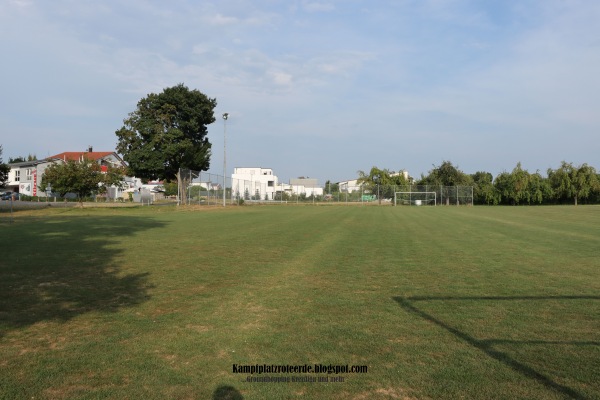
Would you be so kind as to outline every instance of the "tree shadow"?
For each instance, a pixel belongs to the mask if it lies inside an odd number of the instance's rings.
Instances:
[[[243,397],[239,391],[232,386],[227,385],[223,385],[216,388],[213,394],[212,400],[243,400]]]
[[[93,217],[89,216],[34,218],[21,218],[9,227],[4,227],[0,256],[0,338],[11,330],[28,326],[43,321],[67,321],[79,315],[92,311],[115,312],[121,308],[137,305],[149,299],[148,273],[124,274],[116,259],[124,250],[119,246],[124,239],[144,230],[161,227],[165,224],[152,219],[120,215]]]
[[[600,342],[592,341],[554,341],[532,340],[515,340],[493,339],[480,340],[469,334],[454,327],[417,307],[415,303],[421,301],[446,301],[450,300],[467,301],[513,301],[518,300],[535,301],[558,300],[600,300],[600,296],[586,296],[568,295],[566,296],[508,296],[504,297],[496,296],[466,297],[441,296],[437,297],[433,296],[421,297],[417,296],[405,298],[397,296],[392,298],[406,311],[442,328],[464,342],[480,350],[488,356],[504,364],[524,376],[538,382],[550,389],[574,399],[585,399],[586,397],[574,389],[556,382],[550,377],[520,362],[503,352],[496,350],[493,346],[500,344],[510,344],[514,345],[525,344],[554,345],[595,346],[600,345]]]

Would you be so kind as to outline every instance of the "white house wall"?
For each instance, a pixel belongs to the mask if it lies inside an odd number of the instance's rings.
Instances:
[[[296,179],[291,181],[292,184],[287,184],[279,181],[278,177],[274,175],[272,169],[255,167],[249,168],[234,168],[234,172],[232,175],[232,187],[234,195],[238,195],[242,197],[247,193],[251,198],[258,193],[261,200],[265,200],[265,193],[269,200],[274,200],[277,192],[284,192],[290,194],[310,196],[322,196],[324,192],[322,187],[317,186],[316,179],[309,180],[307,179]],[[312,183],[312,185],[298,184],[302,181]]]
[[[44,190],[41,186],[42,177],[45,170],[49,165],[50,163],[43,161],[34,161],[30,162],[18,163],[10,165],[9,178],[8,177],[7,187],[14,190],[16,189],[19,193],[31,196],[45,196]]]
[[[301,185],[290,185],[291,187],[291,192],[294,194],[302,195],[303,193],[306,197],[315,196],[322,196],[323,194],[323,188],[315,186],[305,187],[307,186]]]
[[[340,191],[349,193],[356,192],[360,192],[361,190],[361,184],[358,183],[358,180],[354,180],[342,181],[338,182],[338,186]]]
[[[232,189],[234,194],[243,197],[247,191],[250,196],[254,196],[258,192],[261,200],[265,198],[266,193],[267,198],[271,200],[275,198],[275,194],[279,189],[278,188],[279,184],[277,176],[273,175],[273,171],[271,169],[261,168],[234,168],[234,172],[232,175]]]

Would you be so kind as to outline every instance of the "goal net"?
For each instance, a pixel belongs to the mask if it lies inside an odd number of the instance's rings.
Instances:
[[[401,205],[408,205],[423,206],[428,205],[437,206],[437,192],[395,192],[394,197],[394,206]]]

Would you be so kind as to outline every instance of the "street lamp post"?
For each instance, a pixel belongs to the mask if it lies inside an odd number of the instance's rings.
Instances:
[[[228,113],[223,113],[222,117],[224,121],[224,149],[223,170],[223,205],[225,208],[226,204],[226,122],[228,118]]]

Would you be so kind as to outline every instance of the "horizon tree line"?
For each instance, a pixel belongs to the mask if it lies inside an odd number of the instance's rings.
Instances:
[[[473,203],[481,205],[504,205],[579,204],[600,204],[600,176],[594,167],[585,163],[577,166],[570,162],[562,161],[560,167],[556,169],[549,168],[544,176],[538,171],[531,173],[523,168],[519,161],[511,172],[504,171],[495,177],[490,173],[485,171],[479,171],[472,174],[465,173],[448,161],[444,161],[438,166],[434,165],[427,175],[423,175],[418,179],[411,178],[407,180],[402,174],[396,174],[387,169],[381,169],[375,166],[368,172],[358,171],[358,183],[373,194],[379,194],[378,198],[392,198],[396,186],[418,185],[423,186],[473,186]],[[339,186],[335,185],[335,189],[339,190]]]

